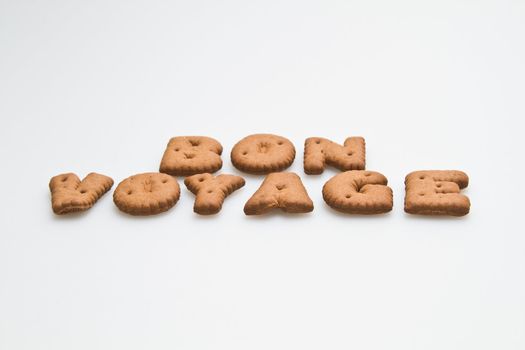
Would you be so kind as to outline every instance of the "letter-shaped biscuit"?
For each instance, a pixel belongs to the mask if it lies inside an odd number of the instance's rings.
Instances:
[[[411,173],[406,176],[405,181],[406,192],[405,199],[405,212],[412,214],[433,215],[440,215],[463,216],[469,213],[470,205],[469,198],[464,195],[460,194],[460,190],[468,186],[469,177],[464,172],[452,170],[433,170],[429,171],[416,171]]]
[[[202,174],[199,174],[188,177],[184,180],[186,186],[196,197],[194,205],[194,212],[203,215],[215,214],[219,212],[226,197],[238,189],[245,185],[245,181],[242,177],[233,175],[222,174],[215,177],[211,174],[206,173]]]
[[[246,137],[239,141],[233,148],[231,152],[231,161],[236,168],[244,172],[254,174],[268,174],[272,172],[276,172],[281,171],[287,168],[293,163],[295,156],[295,148],[289,140],[280,136],[268,134],[255,134]]]
[[[169,175],[161,173],[144,173],[131,176],[119,183],[113,194],[114,202],[119,209],[124,212],[133,215],[142,216],[159,214],[168,210],[176,204],[180,195],[180,189],[176,179]]]
[[[393,206],[393,197],[391,188],[387,186],[387,178],[378,172],[368,171],[348,171],[334,176],[325,184],[322,191],[325,202],[332,208],[341,212],[352,214],[379,214],[391,211]]]
[[[213,138],[201,136],[183,136],[171,138],[164,153],[159,170],[160,172],[175,176],[187,176],[202,173],[214,173],[222,167],[222,161],[221,156],[223,148],[219,142]]]
[[[267,176],[260,187],[246,203],[244,209],[245,215],[256,215],[263,214],[275,208],[279,208],[284,211],[290,213],[305,213],[313,211],[313,203],[301,181],[300,177],[296,174],[291,172],[283,172],[279,173],[272,173]]]
[[[113,186],[113,180],[109,177],[95,173],[90,173],[81,181],[75,173],[65,173],[53,177],[50,181],[49,185],[52,198],[52,208],[54,213],[58,215],[87,210],[93,206],[97,201],[101,197]]]
[[[343,146],[324,138],[314,137],[306,138],[304,152],[304,170],[306,174],[314,175],[323,173],[325,166],[329,165],[333,166],[342,171],[355,170],[365,170],[365,140],[361,137],[350,137],[346,139]]]

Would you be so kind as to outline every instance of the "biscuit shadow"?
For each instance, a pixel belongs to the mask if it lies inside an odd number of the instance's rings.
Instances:
[[[454,222],[455,221],[462,222],[468,220],[469,214],[468,214],[464,216],[457,217],[459,216],[443,215],[427,215],[411,214],[404,212],[404,218],[410,221],[423,221],[421,222],[431,221],[435,222],[436,221],[450,221]]]
[[[52,219],[52,220],[57,221],[62,221],[79,220],[88,216],[88,214],[89,210],[86,210],[82,211],[64,214],[58,215],[60,214],[56,214],[51,211]]]
[[[245,220],[251,220],[255,221],[262,220],[267,220],[272,218],[281,217],[289,219],[293,219],[298,220],[311,218],[313,214],[312,212],[308,213],[288,213],[278,209],[275,209],[270,212],[258,215],[247,215],[243,213]]]
[[[341,218],[349,219],[366,220],[374,219],[377,220],[385,220],[391,218],[393,214],[394,209],[386,213],[376,214],[353,214],[341,212],[332,208],[325,203],[324,202],[323,209],[324,211]]]
[[[207,221],[220,218],[221,216],[221,211],[217,213],[213,214],[205,215],[199,214],[192,211],[193,213],[193,218],[194,218],[201,221]]]
[[[123,218],[135,220],[151,220],[158,217],[162,217],[171,214],[169,213],[176,208],[173,207],[166,211],[158,214],[148,215],[132,215],[124,212],[120,210],[117,206],[113,206],[113,211],[119,216]]]

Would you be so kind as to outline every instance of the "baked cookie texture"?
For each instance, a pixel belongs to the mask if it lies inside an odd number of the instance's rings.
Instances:
[[[280,136],[269,134],[255,134],[246,137],[239,141],[233,148],[231,152],[231,161],[236,168],[244,172],[252,174],[267,174],[281,171],[287,168],[293,163],[295,156],[295,148],[291,142],[286,138]]]
[[[374,214],[381,214],[391,211],[393,206],[393,196],[392,189],[386,185],[388,182],[386,177],[378,172],[370,171],[347,171],[334,176],[323,186],[322,194],[325,201],[331,208],[344,213],[353,214],[363,214],[367,215]]]
[[[113,194],[114,203],[122,211],[129,214],[138,216],[155,215],[166,211],[173,207],[179,199],[180,195],[180,188],[175,178],[169,175],[161,173],[142,173],[127,178],[119,183]]]
[[[194,212],[203,215],[209,215],[218,213],[221,209],[225,198],[238,189],[239,189],[245,185],[245,181],[242,177],[233,175],[223,174],[216,176],[216,177],[208,173],[199,174],[188,177],[184,180],[186,186],[196,197],[194,205]]]
[[[222,161],[221,156],[223,149],[221,144],[216,140],[212,138],[203,136],[181,136],[171,138],[163,155],[159,169],[160,172],[175,176],[187,176],[202,173],[212,173],[218,171],[222,166]]]
[[[323,172],[327,164],[343,171],[354,170],[365,170],[365,141],[363,137],[350,137],[346,139],[343,146],[324,138],[316,137],[306,138],[304,149],[304,169],[305,173],[311,175],[324,173]]]
[[[258,215],[266,213],[277,208],[289,213],[305,213],[313,211],[314,208],[313,203],[308,194],[298,175],[291,172],[282,172],[268,174],[260,187],[245,204],[244,211],[246,215]]]
[[[100,174],[94,173],[90,173],[81,181],[77,175],[73,173],[64,173],[52,177],[49,183],[51,194],[52,209],[55,214],[60,215],[66,214],[74,212],[84,211],[92,207],[113,185],[113,181],[110,177]]]
[[[467,196],[460,194],[460,190],[468,186],[469,178],[465,172],[454,170],[427,170],[411,172],[405,177],[405,212],[412,214],[463,216],[469,213],[470,209],[470,201]]]

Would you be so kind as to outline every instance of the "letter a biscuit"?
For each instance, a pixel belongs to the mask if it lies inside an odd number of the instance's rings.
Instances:
[[[289,213],[305,213],[313,211],[313,203],[309,196],[298,175],[291,172],[282,172],[278,173],[272,173],[267,176],[260,187],[246,203],[244,209],[245,215],[258,215],[266,213],[275,208],[278,208]]]

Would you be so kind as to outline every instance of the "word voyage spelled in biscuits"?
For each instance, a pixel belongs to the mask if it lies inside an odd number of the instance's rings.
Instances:
[[[201,215],[210,215],[219,213],[227,197],[244,186],[246,181],[240,176],[227,174],[212,175],[222,168],[222,145],[214,138],[202,136],[178,136],[170,139],[162,157],[158,172],[136,174],[120,182],[113,194],[114,203],[121,211],[131,215],[155,215],[170,210],[180,199],[180,188],[175,176],[186,176],[184,183],[189,191],[195,195],[194,212]],[[310,137],[305,140],[303,164],[305,175],[322,174],[327,165],[343,171],[328,180],[322,188],[323,199],[330,208],[346,214],[375,215],[390,212],[393,207],[393,192],[385,175],[375,171],[365,170],[366,158],[365,140],[361,137],[348,137],[342,145],[321,137]],[[266,176],[258,189],[247,201],[244,207],[245,215],[260,215],[276,210],[297,214],[313,212],[314,205],[299,176],[292,172],[282,172],[293,164],[296,153],[294,145],[285,137],[269,134],[253,134],[242,139],[231,149],[231,163],[239,170],[246,173]],[[468,186],[469,178],[464,172],[455,170],[423,170],[409,173],[405,179],[405,198],[404,209],[407,214],[463,216],[470,212],[470,199],[459,192]],[[88,210],[113,186],[113,180],[105,175],[90,173],[81,181],[73,172],[53,176],[49,184],[53,212],[58,215]]]

